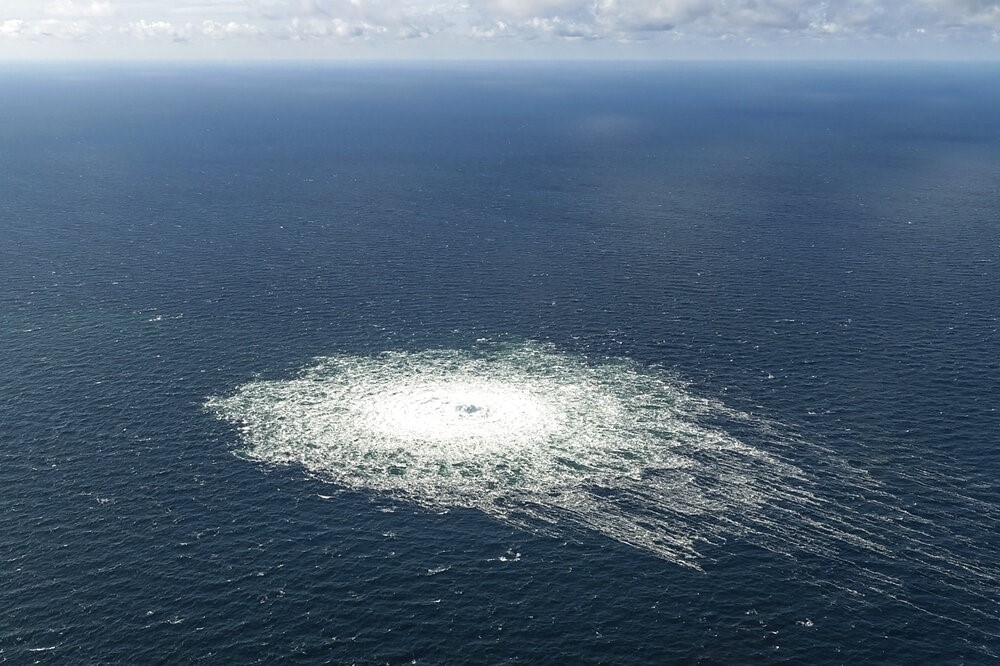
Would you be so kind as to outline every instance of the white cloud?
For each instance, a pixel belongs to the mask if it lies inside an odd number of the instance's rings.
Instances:
[[[669,31],[680,25],[691,24],[713,13],[713,8],[725,8],[707,0],[669,0],[665,1],[647,0],[600,0],[596,5],[595,12],[597,21],[610,31],[623,33]]]
[[[1000,1],[990,0],[924,0],[926,4],[938,11],[941,15],[950,17],[961,16],[965,18],[965,23],[969,25],[993,28],[1000,28]]]
[[[181,25],[176,25],[168,21],[159,20],[153,21],[139,20],[122,25],[119,30],[121,34],[130,36],[141,41],[153,40],[179,42],[189,41],[195,30],[193,24],[189,23]]]
[[[58,2],[51,3],[45,6],[45,13],[50,16],[66,18],[97,18],[110,16],[114,13],[110,2],[101,2],[95,1],[88,3],[78,3],[71,0],[62,0]]]
[[[70,41],[85,41],[100,33],[100,29],[87,21],[79,21],[55,19],[44,19],[33,21],[26,21],[22,19],[7,19],[0,22],[0,38],[39,41],[53,40]]]
[[[349,40],[368,39],[374,36],[384,35],[389,31],[388,27],[363,21],[352,21],[339,18],[301,18],[295,17],[286,25],[286,38],[297,41],[313,39],[332,38],[342,40]]]
[[[93,32],[93,27],[89,22],[83,21],[69,21],[52,19],[35,22],[31,27],[32,36],[39,37],[53,37],[58,39],[71,40],[78,40],[88,38]]]
[[[262,35],[263,31],[255,25],[247,23],[238,23],[234,21],[223,23],[210,20],[202,21],[200,30],[203,35],[217,39],[224,39],[232,37],[254,37]]]
[[[0,22],[0,37],[13,38],[18,38],[22,36],[25,28],[25,21],[21,19],[8,19]]]
[[[559,16],[575,15],[588,12],[591,4],[577,0],[492,0],[484,4],[488,13],[513,19],[549,18]]]
[[[125,48],[129,39],[149,44],[233,42],[258,45],[262,53],[280,53],[291,41],[311,45],[316,54],[325,42],[334,46],[365,42],[390,54],[395,42],[425,42],[430,52],[462,57],[483,48],[492,55],[529,53],[536,55],[559,54],[564,45],[576,44],[574,54],[608,52],[611,47],[626,45],[637,55],[665,56],[682,51],[685,44],[695,44],[710,52],[713,45],[746,44],[765,45],[773,51],[826,45],[852,56],[856,46],[879,45],[891,57],[894,45],[950,44],[959,50],[968,45],[991,49],[1000,58],[996,43],[1000,30],[1000,0],[49,0],[0,0],[0,38],[12,41],[97,40],[111,48]]]

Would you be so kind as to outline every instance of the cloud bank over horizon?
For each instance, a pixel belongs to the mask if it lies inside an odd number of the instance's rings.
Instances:
[[[191,58],[352,57],[369,58],[450,57],[754,57],[903,57],[938,56],[994,58],[1000,55],[1000,0],[562,0],[54,0],[6,0],[0,8],[0,57],[30,59],[78,57],[177,59]]]

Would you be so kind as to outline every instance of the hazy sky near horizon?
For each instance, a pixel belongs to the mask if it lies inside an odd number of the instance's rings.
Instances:
[[[651,58],[1000,58],[1000,0],[296,0],[0,0],[0,60],[108,59],[139,60],[314,58]]]

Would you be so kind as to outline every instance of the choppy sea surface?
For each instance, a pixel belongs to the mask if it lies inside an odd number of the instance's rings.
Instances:
[[[518,65],[422,66],[21,67],[0,74],[0,661],[14,663],[738,663],[990,663],[1000,660],[1000,94],[995,65]]]

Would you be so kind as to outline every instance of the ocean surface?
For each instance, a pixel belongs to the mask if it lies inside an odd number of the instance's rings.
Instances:
[[[1000,649],[1000,68],[980,64],[678,65],[22,66],[0,72],[0,662],[16,663],[728,664],[997,663]]]

